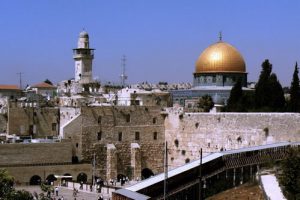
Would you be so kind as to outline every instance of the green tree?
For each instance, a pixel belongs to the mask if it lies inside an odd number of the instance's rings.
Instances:
[[[289,107],[289,111],[294,112],[300,112],[300,90],[299,81],[298,70],[297,61],[295,67],[293,75],[293,77],[290,88],[290,96]]]
[[[8,174],[7,170],[5,169],[0,169],[0,197],[4,197],[10,193],[11,191],[12,193],[13,188],[14,178]]]
[[[10,175],[9,174],[6,169],[0,169],[0,199],[7,200],[32,200],[33,198],[33,197],[29,192],[22,190],[18,191],[13,188],[14,178]]]
[[[204,109],[203,110],[204,112],[208,112],[213,108],[214,104],[213,100],[212,100],[211,96],[207,95],[205,95],[201,97],[198,102],[198,106],[197,104],[198,108]]]
[[[272,65],[267,58],[262,64],[262,69],[257,85],[256,83],[255,92],[255,106],[258,111],[283,111],[285,106],[285,101],[283,89],[275,73],[271,73],[272,71]]]
[[[243,111],[242,100],[243,96],[242,85],[240,80],[238,80],[232,88],[231,90],[229,100],[228,98],[227,109],[229,111],[234,111],[236,112]]]
[[[272,91],[270,91],[269,84],[269,80],[272,70],[272,65],[267,58],[262,64],[262,70],[258,81],[255,88],[255,103],[257,108],[266,107],[270,101],[270,95]]]
[[[53,83],[48,79],[47,78],[44,82],[45,83],[49,83],[47,84],[53,85]]]
[[[285,104],[285,100],[284,93],[283,89],[280,83],[277,78],[276,74],[272,73],[270,77],[268,82],[269,86],[268,86],[271,92],[270,97],[270,99],[267,105],[268,106],[270,107],[272,111],[284,111]]]
[[[282,167],[283,173],[281,178],[280,179],[281,184],[282,184],[289,193],[291,195],[296,199],[296,197],[300,197],[300,150],[298,149],[293,149],[291,150],[290,150],[287,157],[282,162]]]
[[[30,192],[23,190],[15,190],[13,189],[9,194],[8,193],[4,199],[5,200],[33,200],[33,196],[30,193]]]

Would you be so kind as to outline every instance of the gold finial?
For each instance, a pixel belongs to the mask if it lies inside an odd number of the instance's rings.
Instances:
[[[219,41],[222,41],[222,31],[220,31],[219,34]]]

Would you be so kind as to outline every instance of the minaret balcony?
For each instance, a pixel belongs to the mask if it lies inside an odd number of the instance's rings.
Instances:
[[[76,58],[85,57],[89,57],[89,55],[92,59],[94,56],[94,49],[73,49],[73,57]]]

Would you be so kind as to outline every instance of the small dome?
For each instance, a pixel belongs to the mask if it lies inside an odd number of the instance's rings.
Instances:
[[[231,45],[222,41],[220,41],[205,49],[199,57],[196,63],[195,72],[196,73],[213,73],[217,72],[238,73],[246,73],[246,69],[244,60],[242,56],[238,51],[238,50]]]
[[[80,36],[79,34],[80,38],[89,38],[89,36],[87,32],[85,31],[80,32]]]

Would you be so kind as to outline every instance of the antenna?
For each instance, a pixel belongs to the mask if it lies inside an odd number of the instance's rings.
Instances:
[[[21,90],[22,88],[22,75],[25,73],[19,72],[15,74],[19,75],[19,86]]]
[[[125,79],[126,81],[128,77],[125,73],[126,61],[127,60],[125,55],[124,54],[121,60],[122,72],[122,74],[120,76],[121,80],[121,84],[123,88],[125,85]]]
[[[219,41],[222,41],[222,31],[220,31],[219,34]]]

